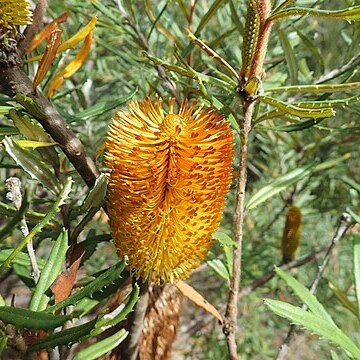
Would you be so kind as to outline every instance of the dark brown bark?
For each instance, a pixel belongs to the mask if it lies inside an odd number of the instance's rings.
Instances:
[[[0,71],[0,83],[3,88],[35,118],[59,145],[75,168],[90,188],[94,185],[96,179],[99,173],[94,163],[86,154],[83,145],[69,127],[63,118],[44,95],[38,90],[32,91],[32,83],[19,64],[9,66],[1,66]]]

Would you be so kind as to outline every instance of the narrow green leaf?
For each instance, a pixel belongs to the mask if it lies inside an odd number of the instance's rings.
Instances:
[[[307,129],[316,125],[320,123],[323,119],[318,120],[312,119],[308,119],[310,120],[299,121],[295,124],[288,125],[272,126],[259,126],[258,129],[269,129],[273,131],[286,132],[290,132],[301,131]]]
[[[12,219],[8,222],[6,224],[1,230],[0,228],[0,242],[11,233],[15,229],[17,224],[23,219],[24,215],[28,209],[29,204],[27,200],[26,201],[26,196],[24,196],[21,206],[19,210]]]
[[[27,268],[31,266],[30,260],[28,254],[21,252],[16,255],[16,256],[13,261],[14,264],[18,264],[20,266],[27,267]],[[11,248],[6,248],[8,249],[4,249],[0,250],[0,263],[3,263],[9,256],[12,253],[13,249]],[[45,263],[45,262],[42,258],[38,257],[36,257],[37,262],[40,269],[40,270],[44,267]]]
[[[214,233],[213,232],[212,238],[218,241],[223,245],[231,246],[235,246],[237,245],[236,243],[230,236],[223,232],[218,231]]]
[[[265,96],[259,96],[260,101],[268,104],[273,106],[287,114],[288,114],[302,118],[312,118],[314,119],[331,117],[335,116],[335,111],[331,108],[307,109],[285,103],[271,97]]]
[[[60,273],[62,269],[62,265],[65,260],[66,252],[68,248],[68,238],[67,231],[63,230],[59,235],[52,248],[48,259],[41,273],[40,277],[30,301],[29,309],[35,311],[41,311],[45,309],[50,299],[45,293],[50,287]]]
[[[44,142],[51,142],[52,140],[50,136],[40,126],[35,123],[26,115],[22,115],[15,110],[10,110],[10,116],[15,126],[19,129],[20,133],[30,140],[34,140]]]
[[[343,176],[342,178],[341,176],[341,180],[352,188],[355,189],[360,195],[360,184],[353,179],[346,176]]]
[[[0,338],[0,357],[2,357],[2,355],[3,351],[7,348],[8,336],[5,336],[5,335]]]
[[[318,164],[313,168],[313,172],[316,172],[326,170],[334,167],[338,165],[338,164],[351,158],[351,153],[347,153],[337,158],[326,161],[323,162]]]
[[[351,302],[347,296],[347,294],[338,288],[333,284],[330,282],[328,282],[329,287],[330,289],[333,293],[342,306],[350,311],[356,316],[358,316],[357,306],[352,302]]]
[[[214,96],[212,96],[212,103],[215,108],[221,111],[224,115],[229,121],[234,129],[239,133],[240,133],[240,129],[238,123],[238,122],[235,117],[230,108],[222,103],[221,101]]]
[[[18,209],[15,208],[15,207],[5,203],[1,202],[0,203],[0,214],[5,216],[14,217],[18,213]],[[36,223],[40,221],[44,218],[46,214],[41,213],[33,211],[27,211],[25,214],[26,221],[28,221]],[[49,223],[50,228],[59,229],[60,227],[59,223],[57,221],[53,220]]]
[[[11,126],[1,125],[0,128],[0,140],[1,140],[6,136],[17,135],[19,134],[19,130],[15,127]]]
[[[94,208],[99,209],[103,203],[104,199],[106,195],[107,187],[107,178],[105,174],[100,174],[100,175],[96,180],[94,187],[91,189],[86,198],[81,208],[83,211],[87,211],[91,208]]]
[[[289,320],[329,340],[352,354],[356,359],[360,359],[360,350],[351,339],[338,328],[331,323],[324,319],[300,308],[281,301],[269,299],[265,299],[264,302],[267,307],[276,314]]]
[[[13,106],[2,105],[1,107],[0,105],[0,115],[7,115],[11,109],[15,109],[14,108]]]
[[[106,329],[116,325],[122,321],[125,320],[128,315],[133,309],[135,305],[139,298],[139,294],[140,290],[138,284],[135,284],[134,288],[128,297],[125,304],[120,305],[122,309],[119,314],[117,309],[109,314],[104,315],[97,323],[94,330],[91,332],[91,336],[95,336],[101,333],[106,330]]]
[[[290,186],[302,179],[310,174],[315,165],[311,164],[305,167],[301,167],[294,170],[285,175],[283,175],[272,181],[270,183],[259,190],[247,200],[246,209],[252,209],[273,196],[285,190]]]
[[[115,265],[109,268],[94,280],[80,290],[76,292],[72,295],[66,299],[52,306],[48,307],[46,311],[53,312],[62,309],[67,306],[76,304],[77,302],[86,297],[91,297],[95,292],[100,291],[104,288],[108,286],[113,282],[119,278],[121,274],[125,267],[125,262],[124,263],[124,259]]]
[[[215,0],[207,12],[202,18],[195,32],[195,36],[199,36],[199,35],[203,29],[211,19],[217,12],[220,8],[223,5],[228,1],[226,0]]]
[[[340,360],[340,359],[336,353],[337,352],[335,352],[331,350],[330,352],[331,356],[331,360]]]
[[[359,223],[360,225],[360,216],[348,207],[346,208],[346,212],[347,212],[351,215],[355,222]]]
[[[85,336],[92,330],[96,323],[96,319],[88,322],[84,324],[67,329],[57,332],[32,344],[29,349],[30,352],[34,352],[43,349],[51,349],[57,346],[65,345],[69,345],[74,343],[78,341]]]
[[[121,330],[110,336],[89,346],[86,348],[75,354],[73,360],[94,360],[98,359],[103,355],[110,351],[116,347],[127,337],[128,333],[125,329],[121,329]]]
[[[319,76],[325,72],[325,66],[323,57],[320,52],[319,48],[311,38],[302,33],[299,29],[295,28],[295,30],[301,39],[304,44],[311,53],[312,54],[312,58],[318,63],[319,67],[317,72]]]
[[[229,280],[230,278],[227,268],[221,260],[217,259],[212,259],[214,260],[210,260],[206,261],[206,262],[210,268],[211,267],[218,275],[226,280]]]
[[[276,20],[290,16],[299,16],[308,15],[316,17],[322,17],[332,19],[338,19],[352,21],[360,21],[360,6],[354,6],[346,9],[334,10],[336,11],[318,9],[310,8],[294,7],[290,8],[277,12],[270,16],[268,21],[272,21]]]
[[[306,93],[319,94],[330,93],[350,91],[360,87],[360,82],[352,82],[354,83],[334,84],[308,85],[302,85],[286,86],[274,87],[266,89],[265,92],[287,92]],[[333,104],[327,106],[332,106],[336,101],[342,101],[341,99],[333,101],[334,103],[328,102],[328,104]],[[297,106],[301,107],[300,102]]]
[[[42,142],[31,140],[15,140],[16,144],[20,146],[22,148],[30,148],[35,149],[48,147],[52,147],[57,145],[57,143],[53,142]]]
[[[59,192],[59,184],[58,180],[53,173],[49,170],[48,166],[41,162],[38,158],[28,151],[22,148],[18,145],[10,137],[6,137],[3,141],[7,152],[14,160],[17,164],[21,166],[31,177],[37,180],[41,184],[51,191],[58,195]]]
[[[298,298],[315,314],[330,323],[336,326],[333,320],[330,315],[323,306],[317,299],[307,288],[293,277],[281,269],[275,266],[275,271],[277,275],[283,279],[286,283],[293,291]]]
[[[99,102],[83,111],[79,112],[72,117],[76,120],[85,120],[100,116],[101,115],[107,112],[116,108],[130,100],[136,93],[139,90],[136,88],[135,90],[126,96],[118,99],[116,100]]]
[[[5,261],[0,266],[0,273],[8,268],[13,260],[17,256],[33,237],[41,231],[43,227],[45,227],[56,214],[60,206],[65,203],[65,201],[68,197],[71,190],[72,179],[68,178],[65,183],[63,187],[55,201],[50,211],[46,215],[30,232],[16,247]]]
[[[7,324],[11,324],[15,325],[17,329],[41,329],[45,330],[54,329],[64,324],[67,320],[71,319],[71,315],[54,315],[42,312],[37,312],[26,309],[7,306],[0,306],[0,320]]]
[[[290,77],[290,83],[293,84],[297,84],[298,82],[298,62],[295,55],[294,51],[288,39],[287,35],[284,30],[280,29],[279,28],[278,33],[279,39],[283,49],[285,56],[286,62],[288,66]]]
[[[46,131],[36,123],[30,119],[27,115],[24,115],[17,111],[11,110],[9,114],[14,124],[19,130],[22,135],[31,141],[37,141],[43,144],[52,144],[51,146],[55,145],[48,133],[44,132]],[[54,166],[59,166],[59,160],[57,152],[54,148],[42,148],[38,150],[42,157],[48,162]]]
[[[233,246],[223,245],[223,249],[226,261],[226,266],[229,274],[232,274],[233,270],[233,262],[234,248]]]
[[[354,274],[355,290],[357,300],[357,304],[358,318],[360,321],[360,235],[356,234],[353,238],[353,270]]]

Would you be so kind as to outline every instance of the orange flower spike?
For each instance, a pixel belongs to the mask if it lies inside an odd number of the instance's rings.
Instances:
[[[161,98],[157,97],[153,103],[148,97],[142,104],[132,100],[129,105],[129,112],[118,111],[112,121],[106,143],[105,161],[110,170],[107,204],[113,238],[120,257],[125,257],[132,274],[145,280],[156,282],[174,282],[174,280],[187,278],[206,256],[212,244],[211,235],[217,229],[225,203],[225,196],[229,189],[232,176],[233,150],[233,133],[223,115],[213,109],[200,107],[196,109],[194,104],[190,105],[185,100],[176,114],[173,98],[169,100],[168,114],[164,114]]]

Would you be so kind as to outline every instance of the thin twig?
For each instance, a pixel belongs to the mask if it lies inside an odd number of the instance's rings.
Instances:
[[[247,180],[248,139],[248,136],[251,129],[251,124],[255,102],[248,102],[244,104],[244,119],[241,125],[242,135],[240,150],[239,171],[239,176],[236,191],[235,213],[234,220],[234,234],[237,247],[234,252],[233,265],[233,272],[230,279],[229,294],[225,317],[225,321],[223,331],[226,336],[229,352],[230,359],[234,360],[238,359],[236,345],[236,338],[235,329],[238,311],[237,302],[240,283],[241,273],[242,240],[243,238],[243,224],[245,212],[244,206],[245,204],[245,191]]]
[[[261,276],[253,280],[252,282],[241,289],[238,294],[238,301],[244,298],[250,294],[258,288],[264,285],[270,281],[275,275],[274,269],[272,269],[265,273]],[[292,261],[286,264],[281,264],[277,266],[283,270],[288,270],[302,266],[316,259],[324,252],[328,249],[328,246],[325,246],[309,254],[298,259]],[[182,332],[187,333],[189,337],[196,332],[201,329],[214,319],[212,315],[204,312],[204,315],[188,328]],[[221,314],[225,309],[227,304],[224,304],[218,309]]]
[[[6,188],[8,192],[6,196],[8,200],[12,201],[17,209],[20,210],[23,200],[21,192],[21,180],[15,177],[11,177],[6,180]],[[27,244],[28,255],[29,255],[31,265],[33,270],[32,275],[34,279],[35,283],[37,283],[40,275],[40,271],[37,263],[32,239]],[[29,235],[29,231],[26,220],[23,216],[20,222],[21,226],[21,231],[24,237],[26,237]]]
[[[360,53],[358,53],[358,54],[351,58],[348,63],[344,64],[344,65],[337,69],[335,69],[323,75],[313,83],[316,84],[320,84],[326,82],[335,78],[354,68],[359,64],[360,64]]]
[[[311,294],[315,294],[320,281],[329,262],[331,254],[333,250],[336,245],[345,235],[347,231],[351,225],[351,217],[348,213],[343,213],[340,219],[338,227],[327,249],[326,253],[322,262],[318,269],[318,271],[309,289]],[[283,360],[288,352],[292,341],[295,336],[295,334],[299,327],[295,324],[291,325],[286,338],[281,346],[278,354],[277,355],[276,360]],[[305,311],[307,308],[306,303],[302,307]]]
[[[236,326],[238,311],[238,294],[240,285],[241,273],[241,264],[243,233],[243,225],[245,213],[245,194],[247,179],[248,145],[249,135],[256,102],[256,94],[245,94],[243,96],[243,106],[244,116],[243,121],[239,123],[240,130],[241,144],[239,150],[239,175],[236,189],[234,223],[234,235],[236,246],[233,257],[233,270],[230,278],[229,293],[224,322],[223,331],[226,337],[230,360],[238,360],[236,337]],[[260,20],[260,28],[255,49],[247,75],[249,79],[253,78],[262,79],[264,75],[263,66],[269,38],[272,23],[267,20],[271,11],[271,0],[256,0],[256,7],[257,15]],[[251,18],[255,15],[253,11],[249,11],[247,15],[247,24],[253,24],[258,20]],[[248,44],[244,44],[243,51],[250,51],[247,47]]]

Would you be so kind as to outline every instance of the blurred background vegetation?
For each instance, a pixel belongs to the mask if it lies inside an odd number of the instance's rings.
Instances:
[[[244,1],[170,0],[119,1],[101,0],[96,1],[54,0],[49,3],[46,22],[66,11],[70,14],[67,22],[61,26],[65,40],[75,33],[94,16],[98,16],[92,48],[86,63],[63,86],[51,100],[83,143],[89,155],[95,158],[99,168],[104,171],[103,155],[96,152],[103,144],[113,109],[124,106],[128,97],[139,100],[159,94],[165,99],[177,93],[180,98],[196,99],[222,109],[229,119],[242,116],[241,103],[238,97],[218,84],[217,78],[231,85],[235,81],[214,59],[190,42],[184,29],[188,28],[237,70],[241,65],[242,36],[245,24],[246,6]],[[359,216],[360,168],[359,125],[360,107],[358,100],[335,108],[336,116],[303,130],[292,131],[283,127],[299,123],[286,116],[271,117],[256,124],[251,134],[248,191],[249,197],[276,178],[293,170],[315,164],[325,164],[324,169],[312,172],[273,197],[247,212],[245,222],[242,287],[272,269],[273,265],[281,263],[281,241],[288,203],[292,202],[301,209],[303,219],[300,256],[308,254],[330,242],[342,213],[348,209]],[[314,84],[331,71],[340,69],[352,59],[353,63],[326,83],[360,82],[360,23],[303,17],[292,17],[277,23],[273,28],[265,65],[264,90],[281,86]],[[288,322],[270,312],[262,303],[264,297],[276,298],[299,305],[281,280],[275,278],[240,300],[239,337],[239,351],[242,359],[273,359],[288,330]],[[355,227],[340,243],[335,250],[326,274],[317,291],[317,296],[343,330],[359,344],[360,338],[358,319],[338,301],[328,286],[328,280],[354,300],[351,237],[357,232]],[[227,351],[223,333],[215,320],[207,321],[200,327],[196,324],[205,316],[203,311],[185,299],[174,352],[174,359],[227,359]],[[227,301],[228,282],[221,266],[214,259],[225,261],[223,245],[216,243],[206,263],[187,281],[216,307],[221,308]],[[0,148],[0,201],[8,204],[4,182],[10,175],[20,177],[29,197],[30,208],[41,213],[53,199],[52,195],[23,172],[6,153],[4,148]],[[335,350],[341,360],[347,355],[305,330],[296,339],[288,355],[288,359],[329,359],[330,349]],[[84,277],[114,263],[117,258],[111,243],[104,241],[98,243],[96,253],[85,262],[79,277]],[[79,222],[82,202],[87,191],[82,181],[64,156],[60,154],[62,170],[75,179],[69,205],[72,210],[72,224]],[[360,93],[357,88],[346,92],[312,94],[278,91],[271,95],[284,102],[319,101],[349,98]],[[17,306],[26,306],[30,294],[16,270],[1,284],[1,294],[8,305],[14,293]],[[79,239],[109,240],[109,229],[104,214],[98,213],[86,226]],[[297,1],[295,6],[318,7],[334,10],[358,4],[355,0]],[[52,232],[60,227],[58,218],[53,227],[41,232],[35,242],[38,257],[45,256],[49,249]],[[292,271],[293,276],[308,286],[316,274],[319,259]],[[224,213],[221,230],[231,236],[235,186],[228,195],[228,205]],[[22,237],[19,229],[13,229],[0,247],[11,247]],[[262,102],[256,109],[257,119],[272,109]],[[58,61],[60,66],[78,50],[74,49],[62,54]],[[95,111],[95,117],[86,110],[104,106],[105,111]],[[27,64],[27,71],[30,76],[34,74],[35,64]],[[0,222],[3,227],[10,218],[1,214]],[[10,120],[2,116],[1,125],[11,125]],[[162,74],[156,67],[156,62],[164,65]],[[187,75],[179,74],[180,66]],[[274,8],[281,1],[274,1]]]

